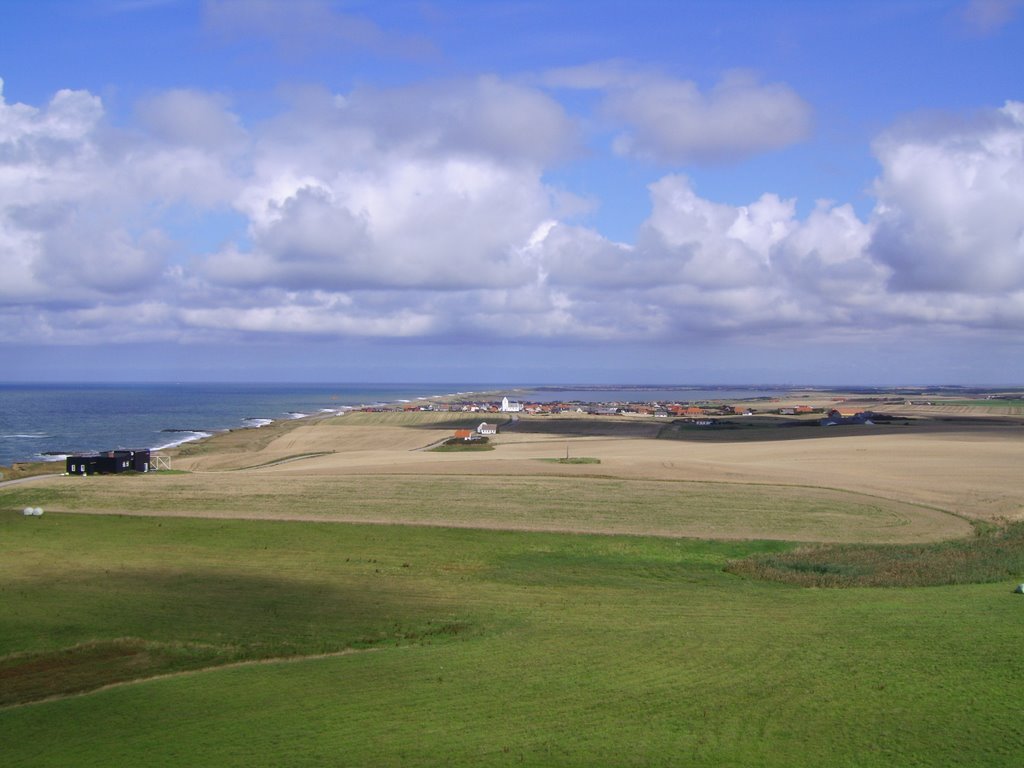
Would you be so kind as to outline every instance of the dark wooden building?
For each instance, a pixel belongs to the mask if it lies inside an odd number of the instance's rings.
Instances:
[[[93,454],[68,456],[66,460],[66,473],[74,475],[85,475],[119,473],[131,471],[140,472],[148,472],[150,468],[150,450],[145,448],[140,450],[116,450]]]

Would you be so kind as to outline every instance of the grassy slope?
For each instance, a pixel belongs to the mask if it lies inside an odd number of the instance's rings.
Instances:
[[[482,422],[503,425],[509,422],[510,418],[505,414],[483,412],[473,413],[451,412],[427,412],[415,411],[403,413],[391,413],[353,412],[340,416],[330,418],[325,421],[327,425],[344,427],[353,426],[384,426],[421,427],[441,430],[463,428],[475,428]]]
[[[347,656],[215,670],[115,688],[75,698],[0,710],[4,765],[641,765],[1018,765],[1024,748],[1017,707],[1024,688],[1018,659],[1022,601],[1004,584],[897,590],[810,590],[744,580],[721,571],[728,559],[787,545],[372,526],[55,515],[25,519],[8,511],[0,514],[0,654],[57,650],[78,643],[133,636],[144,642],[207,648],[219,659],[318,653],[357,645],[377,650]]]
[[[65,468],[64,461],[59,462],[28,462],[14,463],[11,467],[0,466],[0,482],[4,482],[34,476],[58,474],[62,473]]]
[[[951,541],[919,545],[831,545],[801,548],[788,552],[758,554],[730,564],[729,572],[803,586],[826,587],[870,586],[932,586],[1013,580],[1024,573],[1024,522],[978,528],[975,536]]]

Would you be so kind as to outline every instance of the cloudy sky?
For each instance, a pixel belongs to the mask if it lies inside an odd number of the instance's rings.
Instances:
[[[4,5],[0,41],[0,380],[386,381],[531,383],[1024,384],[1024,3],[1008,0],[706,1],[702,2],[477,0],[14,0]]]

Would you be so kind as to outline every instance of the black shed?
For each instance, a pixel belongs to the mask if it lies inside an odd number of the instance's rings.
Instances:
[[[129,471],[148,472],[150,468],[150,449],[141,449],[139,450],[116,450],[93,454],[67,456],[66,461],[66,473],[74,475],[83,475],[120,473]]]

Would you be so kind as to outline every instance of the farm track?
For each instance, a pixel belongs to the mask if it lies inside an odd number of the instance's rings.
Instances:
[[[54,474],[44,474],[4,481],[0,481],[0,489],[1,489],[44,479],[60,476],[55,472]]]
[[[263,463],[249,466],[239,467],[231,471],[238,471],[255,470],[300,461],[307,459],[329,454],[329,451],[319,451],[293,455],[284,457]]]

